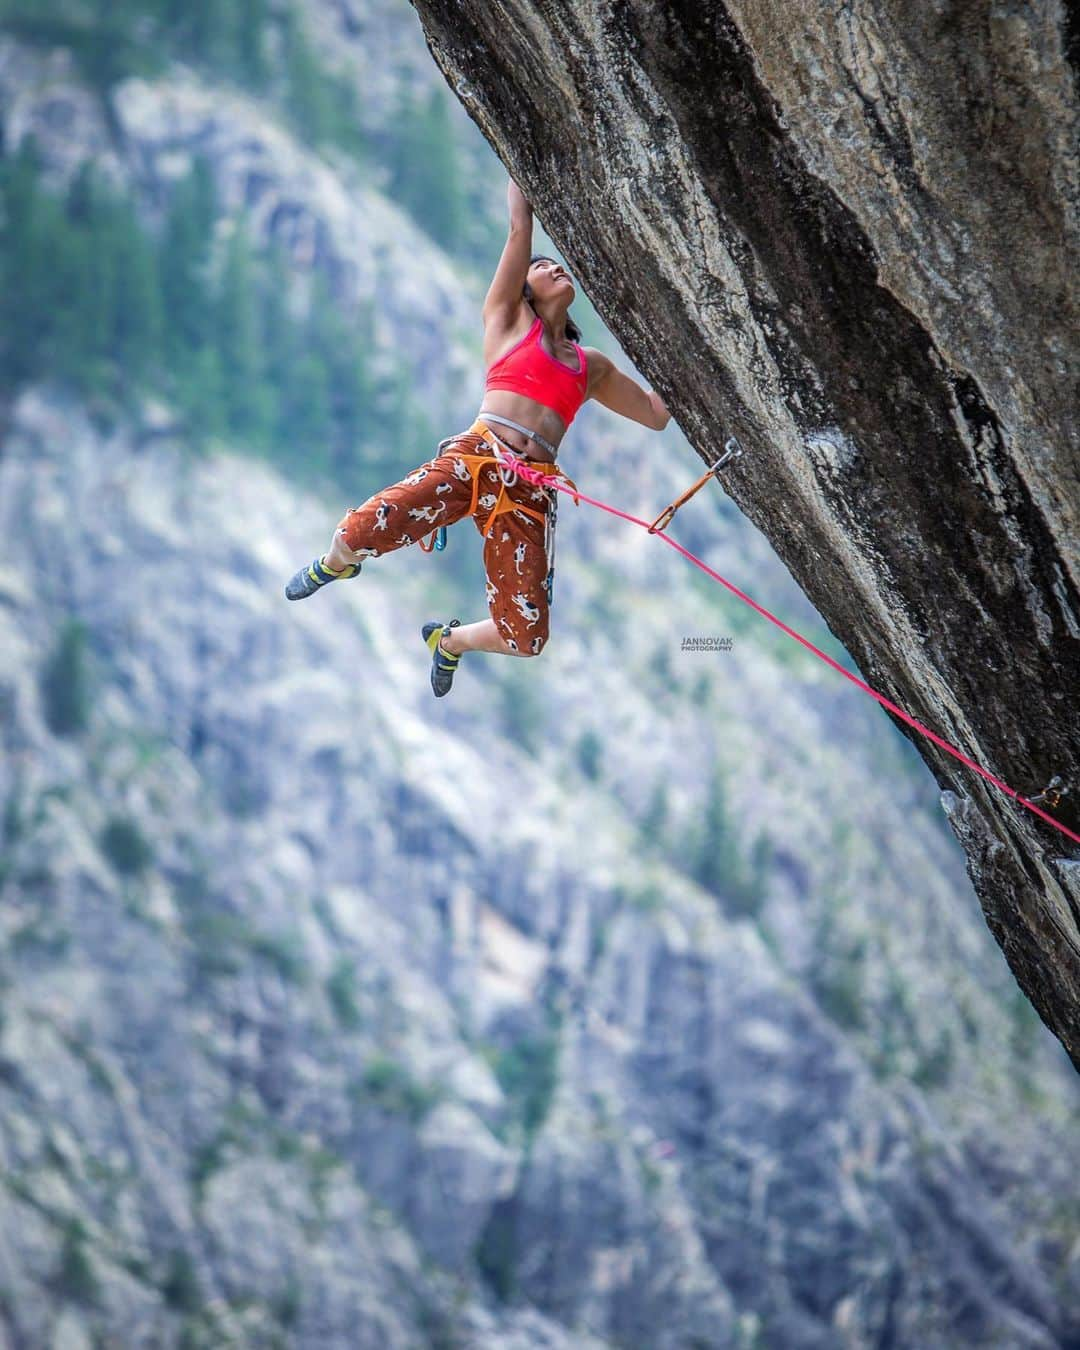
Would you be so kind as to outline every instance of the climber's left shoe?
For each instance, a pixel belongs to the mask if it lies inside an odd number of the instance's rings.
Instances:
[[[326,566],[322,558],[315,560],[308,566],[301,569],[290,579],[285,588],[285,595],[290,600],[297,600],[311,595],[333,581],[355,577],[361,571],[361,563],[347,564],[345,568],[336,571]]]

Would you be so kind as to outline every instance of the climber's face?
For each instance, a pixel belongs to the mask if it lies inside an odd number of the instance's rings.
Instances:
[[[527,279],[536,300],[558,299],[566,301],[568,305],[574,300],[575,289],[564,267],[554,260],[544,257],[532,263],[527,274]]]

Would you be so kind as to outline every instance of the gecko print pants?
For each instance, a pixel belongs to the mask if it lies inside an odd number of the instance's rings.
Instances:
[[[554,554],[555,491],[521,479],[505,487],[496,466],[476,462],[492,453],[490,441],[474,429],[440,442],[440,453],[346,514],[336,527],[348,547],[364,557],[377,557],[417,542],[441,526],[449,526],[469,514],[485,539],[483,556],[489,613],[512,651],[528,656],[540,654],[549,636],[549,554]],[[518,455],[527,465],[553,469],[548,461],[534,461]]]

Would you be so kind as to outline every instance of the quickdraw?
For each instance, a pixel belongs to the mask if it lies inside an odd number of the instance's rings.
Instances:
[[[731,435],[726,442],[723,455],[713,464],[706,471],[693,486],[663,511],[648,528],[649,534],[662,533],[670,523],[678,509],[697,493],[707,480],[715,476],[719,483],[719,469],[732,460],[741,457],[743,450],[736,437]]]
[[[1062,797],[1068,794],[1069,788],[1060,775],[1054,775],[1043,791],[1029,799],[1032,802],[1044,801],[1052,808],[1057,808]]]

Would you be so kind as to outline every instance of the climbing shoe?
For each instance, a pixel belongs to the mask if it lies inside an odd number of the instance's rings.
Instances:
[[[352,578],[361,571],[361,563],[349,564],[338,572],[327,567],[322,559],[316,559],[308,566],[301,569],[290,579],[285,588],[285,595],[290,600],[297,600],[311,595],[332,581]]]
[[[460,660],[460,654],[451,654],[443,650],[440,644],[440,639],[449,633],[452,628],[460,625],[459,619],[453,619],[446,625],[436,622],[430,622],[423,625],[422,634],[425,642],[432,653],[431,678],[432,689],[436,697],[444,697],[450,690],[454,676]]]

